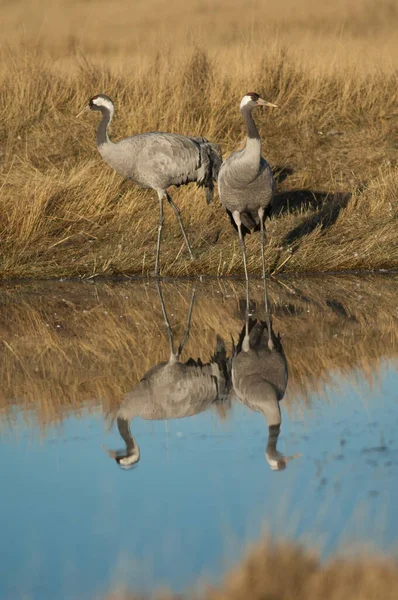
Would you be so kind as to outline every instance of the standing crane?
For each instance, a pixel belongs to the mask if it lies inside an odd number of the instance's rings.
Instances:
[[[164,197],[169,202],[178,220],[190,257],[194,259],[179,209],[166,190],[173,185],[178,186],[194,182],[200,187],[205,187],[208,204],[213,199],[214,183],[217,179],[222,160],[221,151],[218,145],[211,143],[204,137],[188,137],[177,134],[157,132],[149,132],[129,137],[115,143],[109,139],[108,129],[114,114],[114,103],[107,95],[99,94],[91,98],[88,104],[76,117],[89,110],[100,111],[103,116],[97,131],[96,141],[98,150],[105,161],[115,170],[141,187],[157,190],[159,202],[159,219],[155,271],[155,276],[159,275],[160,266],[159,258],[164,218],[163,213],[163,203]]]
[[[263,277],[265,281],[265,266],[264,253],[265,237],[264,222],[270,211],[274,190],[274,181],[271,168],[261,155],[261,139],[257,128],[252,116],[252,111],[255,107],[262,106],[276,107],[278,106],[262,99],[257,93],[249,92],[241,99],[240,110],[246,126],[247,137],[244,149],[232,153],[223,163],[219,172],[218,183],[220,199],[238,233],[243,256],[244,267],[246,280],[248,280],[246,254],[244,236],[252,230],[261,230],[261,242]]]
[[[120,434],[125,443],[125,449],[118,451],[108,450],[109,457],[114,458],[121,468],[128,469],[138,462],[140,458],[139,446],[131,433],[129,423],[133,418],[138,417],[147,420],[164,420],[182,418],[195,415],[205,410],[214,403],[222,401],[226,393],[230,373],[223,340],[218,335],[216,350],[209,363],[204,364],[199,360],[189,359],[185,362],[180,362],[180,356],[189,335],[194,298],[193,290],[184,336],[176,352],[174,348],[173,333],[166,311],[159,281],[158,289],[163,315],[167,330],[170,348],[170,357],[168,361],[161,362],[153,366],[124,398],[117,414],[117,425]]]

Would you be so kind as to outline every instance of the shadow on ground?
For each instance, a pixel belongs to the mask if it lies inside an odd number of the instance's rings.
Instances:
[[[273,167],[273,173],[274,179],[277,185],[279,185],[284,181],[291,175],[294,173],[294,169],[292,167],[288,166],[284,165],[286,166],[277,166]]]
[[[324,230],[335,223],[341,210],[346,207],[351,197],[351,193],[338,192],[334,193],[304,189],[288,191],[276,193],[274,197],[272,209],[272,215],[277,216],[288,213],[305,210],[310,210],[314,211],[292,230],[283,238],[283,245],[290,245],[302,237],[309,234],[319,226]]]

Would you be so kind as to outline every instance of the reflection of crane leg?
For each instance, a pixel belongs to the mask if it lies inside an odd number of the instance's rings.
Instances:
[[[192,289],[191,300],[188,314],[187,321],[184,336],[179,346],[177,354],[177,358],[179,358],[186,343],[189,337],[191,321],[192,314],[195,296],[196,290],[195,288]]]
[[[265,239],[264,216],[264,208],[262,207],[258,209],[258,213],[260,220],[261,249],[262,263],[262,273],[264,288],[264,295],[265,317],[268,328],[268,347],[271,351],[273,349],[273,345],[271,333],[271,322],[269,310],[267,291],[266,283],[265,260],[264,254],[265,246]]]
[[[170,360],[175,358],[174,348],[173,343],[173,335],[172,330],[167,314],[161,289],[161,285],[159,281],[157,281],[157,287],[161,305],[163,315],[167,331],[169,341],[170,349]]]
[[[249,281],[247,278],[246,283],[246,304],[245,325],[245,336],[242,345],[242,350],[246,352],[248,352],[250,348],[249,326]]]
[[[184,226],[180,212],[180,210],[167,192],[165,192],[167,200],[173,209],[178,221],[185,241],[191,260],[195,259],[194,258]]]

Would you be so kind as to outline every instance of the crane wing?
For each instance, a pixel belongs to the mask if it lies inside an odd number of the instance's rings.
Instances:
[[[210,181],[217,177],[219,168],[221,164],[221,153],[215,144],[211,144],[204,138],[193,138],[176,134],[153,132],[138,135],[121,141],[118,145],[125,149],[125,153],[134,153],[134,173],[132,178],[143,185],[157,189],[166,189],[173,184],[177,186],[195,181],[200,185],[207,186]]]

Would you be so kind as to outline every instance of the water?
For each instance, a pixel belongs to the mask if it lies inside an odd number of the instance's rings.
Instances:
[[[1,313],[0,416],[1,531],[0,598],[92,598],[125,583],[135,590],[151,591],[164,584],[178,592],[203,580],[218,581],[251,542],[265,534],[317,547],[325,560],[336,552],[350,553],[365,546],[378,551],[395,552],[398,533],[398,446],[397,307],[398,277],[375,276],[283,279],[269,285],[274,330],[279,333],[290,373],[286,393],[281,403],[282,425],[276,448],[284,456],[298,455],[281,471],[272,470],[265,457],[269,429],[263,413],[251,410],[230,390],[215,386],[213,376],[207,402],[192,407],[193,397],[182,409],[178,384],[167,397],[166,407],[136,396],[130,428],[141,458],[131,469],[122,469],[111,456],[126,457],[126,447],[115,424],[128,395],[151,367],[169,359],[169,341],[156,285],[138,282],[87,284],[58,283],[3,286],[0,290]],[[231,352],[231,335],[236,342],[244,322],[245,289],[239,281],[196,283],[189,334],[181,358],[209,361],[216,348],[217,334],[225,340],[228,356]],[[184,336],[192,295],[193,282],[164,282],[161,288],[176,350]],[[250,284],[251,312],[262,318],[262,282]],[[209,404],[214,388],[218,390],[219,400]],[[149,420],[151,411],[168,419]]]

